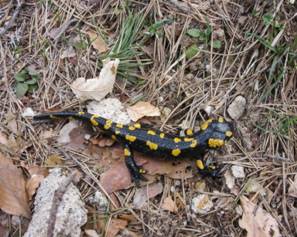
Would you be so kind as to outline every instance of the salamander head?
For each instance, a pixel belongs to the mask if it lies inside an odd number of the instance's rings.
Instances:
[[[227,122],[222,118],[220,118],[216,120],[209,119],[200,126],[201,129],[200,136],[199,136],[202,143],[204,143],[207,148],[212,149],[217,149],[223,146],[224,146],[225,142],[232,138],[233,134],[232,129],[233,131],[232,126],[229,122]]]

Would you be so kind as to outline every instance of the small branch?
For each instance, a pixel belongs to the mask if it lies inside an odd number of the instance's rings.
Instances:
[[[48,227],[47,232],[47,237],[52,237],[54,236],[54,232],[56,220],[56,217],[59,205],[61,202],[63,198],[63,197],[67,190],[69,186],[72,182],[77,183],[79,179],[79,175],[80,176],[78,171],[74,171],[67,177],[58,189],[56,189],[52,202],[52,206],[50,212]]]
[[[15,10],[11,18],[6,25],[5,23],[4,25],[1,29],[0,27],[0,36],[4,35],[12,26],[14,23],[16,19],[16,17],[17,17],[24,2],[23,1],[25,0],[17,0],[17,5]]]

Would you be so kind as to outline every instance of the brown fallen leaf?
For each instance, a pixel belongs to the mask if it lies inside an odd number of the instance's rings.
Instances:
[[[30,210],[25,185],[25,180],[21,170],[14,165],[11,160],[5,157],[0,152],[0,208],[5,212],[9,214],[20,216],[20,215],[29,218],[30,216]]]
[[[106,52],[108,50],[108,46],[107,45],[101,36],[92,30],[89,30],[85,32],[88,34],[88,35],[90,39],[92,46],[100,53]]]
[[[136,121],[145,116],[151,116],[149,117],[155,116],[159,116],[161,115],[160,110],[156,107],[150,104],[149,102],[140,101],[134,105],[127,108],[127,111],[132,121]]]
[[[266,211],[252,202],[247,198],[243,196],[240,199],[243,212],[242,218],[239,222],[239,226],[247,231],[247,237],[254,237],[258,236],[265,237],[281,237],[277,221],[271,216],[271,214]]]
[[[40,184],[43,180],[48,174],[48,170],[46,168],[35,165],[30,165],[32,166],[23,166],[28,172],[30,176],[26,183],[26,189],[28,194],[29,200],[31,200]]]
[[[162,183],[154,183],[149,185],[148,185],[141,188],[137,190],[134,196],[133,203],[133,204],[136,208],[140,208],[144,206],[144,205],[149,199],[154,197],[163,192],[163,187]]]
[[[106,231],[106,237],[113,237],[115,236],[128,225],[128,221],[120,219],[112,219],[108,225]]]
[[[117,163],[113,165],[112,166],[112,167],[101,175],[100,180],[101,184],[107,193],[111,193],[115,191],[128,188],[131,184],[131,179],[130,174],[127,168],[122,160]]]
[[[105,190],[109,193],[123,189],[127,189],[132,185],[131,178],[130,174],[122,158],[124,157],[123,150],[120,146],[117,146],[109,148],[108,152],[101,152],[106,150],[100,147],[96,149],[96,154],[100,154],[100,159],[99,164],[101,168],[110,167],[100,176],[100,181]],[[191,163],[187,160],[172,162],[172,161],[156,159],[151,157],[145,156],[135,151],[135,160],[138,165],[143,167],[148,175],[166,175],[171,178],[176,179],[185,179],[193,177],[192,171],[187,169],[191,166]],[[114,153],[110,151],[115,151]]]
[[[162,209],[167,210],[171,212],[176,213],[178,212],[178,209],[176,203],[172,200],[171,196],[169,196],[165,198],[162,205],[161,206]]]

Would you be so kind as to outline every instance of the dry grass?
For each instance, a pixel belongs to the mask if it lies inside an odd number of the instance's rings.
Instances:
[[[297,135],[297,83],[296,64],[297,56],[296,5],[289,4],[289,1],[207,1],[199,3],[192,1],[106,1],[94,0],[86,1],[56,0],[48,1],[31,1],[24,3],[13,25],[0,39],[0,112],[1,130],[9,135],[13,132],[7,127],[8,113],[16,119],[18,128],[14,138],[23,140],[22,147],[13,154],[28,163],[42,164],[47,155],[58,151],[53,144],[44,143],[38,138],[44,128],[33,125],[31,121],[20,116],[26,107],[32,107],[34,111],[75,109],[84,107],[72,94],[69,85],[75,78],[84,77],[89,78],[99,74],[101,59],[108,56],[99,54],[92,47],[83,31],[88,28],[100,33],[110,47],[114,47],[121,34],[123,25],[129,15],[139,14],[136,29],[135,34],[130,42],[123,42],[121,53],[117,52],[122,59],[116,87],[113,95],[128,105],[141,99],[150,101],[162,110],[169,108],[171,112],[161,123],[165,131],[170,131],[181,123],[192,126],[206,117],[204,110],[208,105],[213,108],[213,114],[228,117],[226,110],[231,101],[239,94],[244,95],[248,101],[248,106],[244,115],[240,120],[234,122],[237,134],[222,157],[219,162],[226,165],[237,164],[244,167],[247,172],[246,178],[237,182],[241,194],[245,193],[246,184],[251,179],[255,179],[271,192],[269,200],[257,192],[253,197],[261,202],[269,213],[278,221],[283,236],[297,236],[296,201],[287,195],[288,186],[296,173]],[[96,222],[98,217],[103,215],[107,220],[125,213],[133,215],[136,219],[129,225],[129,229],[142,235],[149,236],[165,235],[170,236],[242,236],[244,232],[238,225],[239,216],[235,209],[238,198],[231,194],[224,182],[207,186],[207,191],[222,201],[208,215],[194,215],[189,209],[190,200],[198,193],[194,185],[199,178],[178,182],[165,177],[164,182],[164,191],[161,197],[153,199],[146,210],[138,210],[130,208],[135,188],[117,193],[123,207],[103,213],[94,209],[90,213],[88,226],[97,227]],[[87,197],[101,186],[98,181],[99,173],[90,162],[88,158],[76,152],[71,152],[71,158],[67,164],[67,168],[78,167],[87,175],[81,187],[83,197]],[[20,99],[15,96],[15,74],[28,66],[35,69],[41,77],[36,92]],[[160,209],[160,203],[170,192],[172,185],[180,195],[179,200],[186,206],[176,214],[168,214]],[[186,33],[189,28],[206,29],[211,26],[212,31],[205,42],[189,37]],[[5,17],[0,22],[2,28],[7,17],[12,15],[16,5],[4,0],[1,4],[0,15]],[[70,46],[74,46],[77,56],[75,61],[60,58],[61,53]],[[195,42],[201,50],[190,60],[185,55],[185,50]],[[150,26],[164,19],[172,20],[156,28]],[[222,43],[218,50],[213,43],[218,40]],[[14,233],[18,232],[20,227],[12,227]],[[214,194],[213,190],[217,190],[223,195]],[[129,32],[134,30],[129,28],[125,32]]]

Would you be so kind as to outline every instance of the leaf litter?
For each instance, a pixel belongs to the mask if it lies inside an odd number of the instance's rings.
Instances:
[[[29,202],[26,190],[26,183],[25,178],[21,170],[14,165],[11,160],[0,153],[0,208],[5,212],[13,215],[22,216],[29,218],[31,214],[30,213]]]

